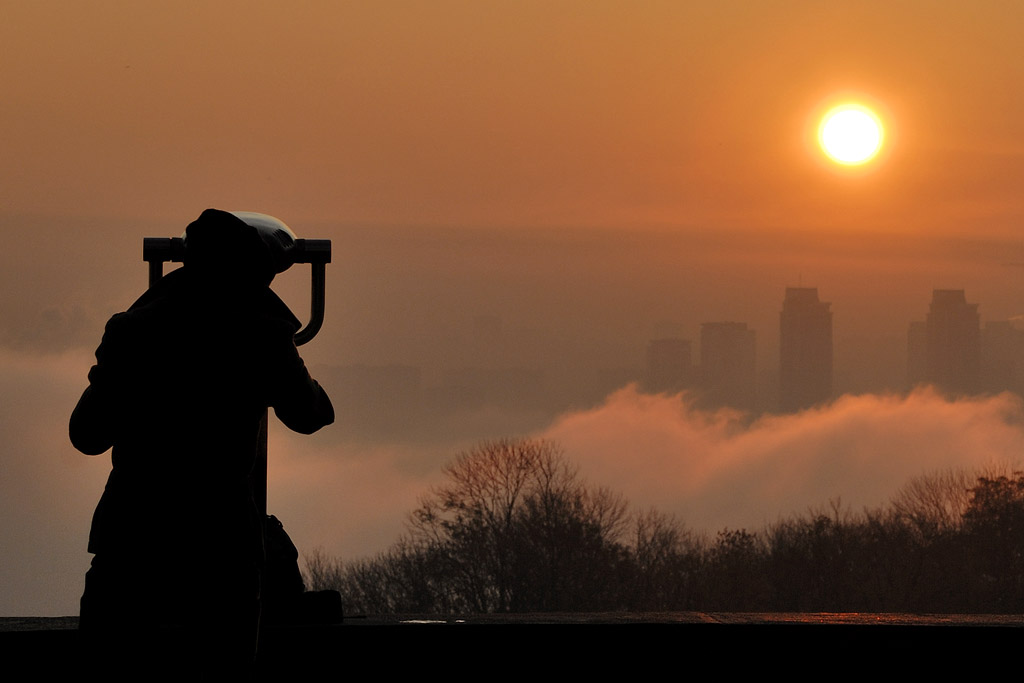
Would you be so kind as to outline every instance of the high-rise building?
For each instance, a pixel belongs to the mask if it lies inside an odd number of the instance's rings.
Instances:
[[[921,323],[911,323],[908,339],[908,373],[913,383],[928,383],[945,392],[956,395],[970,395],[978,392],[981,387],[981,337],[978,305],[967,303],[964,290],[949,290],[935,289],[924,325],[923,350],[921,340]]]
[[[693,371],[690,341],[678,338],[665,338],[649,341],[646,358],[646,375],[644,381],[645,390],[655,393],[676,393],[693,386]]]
[[[700,352],[700,371],[701,403],[709,407],[727,406],[751,411],[755,406],[756,334],[743,322],[708,322],[701,325]]]
[[[786,291],[780,318],[780,406],[783,411],[796,411],[830,400],[832,395],[833,364],[832,315],[829,303],[819,301],[817,288],[789,287]]]

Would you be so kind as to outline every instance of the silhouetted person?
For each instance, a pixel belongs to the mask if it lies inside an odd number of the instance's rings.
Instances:
[[[95,555],[81,602],[82,640],[105,665],[144,664],[149,673],[187,661],[203,665],[243,666],[254,658],[259,616],[260,569],[263,559],[262,520],[255,503],[250,479],[257,453],[261,417],[269,406],[289,429],[309,434],[334,421],[334,410],[327,395],[308,373],[292,339],[300,323],[268,286],[276,273],[272,250],[254,229],[232,214],[210,209],[186,228],[184,266],[161,279],[125,312],[113,316],[107,324],[86,389],[70,419],[70,437],[76,448],[92,456],[113,448],[111,473],[93,518],[88,550]]]

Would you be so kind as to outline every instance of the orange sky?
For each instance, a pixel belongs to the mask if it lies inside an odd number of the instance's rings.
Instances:
[[[694,523],[752,525],[839,495],[854,505],[876,505],[917,472],[1020,455],[1024,407],[1009,395],[953,404],[929,393],[897,398],[883,393],[902,380],[907,323],[924,317],[933,287],[964,288],[985,321],[1023,316],[1024,219],[1024,3],[999,1],[601,0],[292,0],[0,0],[0,334],[0,586],[0,615],[74,614],[85,568],[89,519],[109,468],[109,457],[84,458],[68,444],[66,426],[106,320],[145,288],[141,238],[177,234],[206,207],[260,211],[281,217],[301,236],[333,239],[325,328],[302,355],[326,376],[344,364],[415,364],[426,377],[468,364],[473,315],[495,315],[505,325],[507,364],[544,368],[552,387],[574,389],[597,370],[636,364],[655,331],[668,327],[692,339],[706,320],[745,320],[757,331],[758,367],[770,380],[777,364],[778,314],[785,286],[816,285],[834,314],[838,403],[818,411],[740,426],[731,416],[693,413],[675,397],[643,397],[627,387],[603,405],[547,420],[497,411],[448,415],[431,443],[362,439],[360,424],[299,438],[271,425],[271,504],[304,552],[319,546],[348,560],[385,549],[401,533],[403,516],[465,439],[531,433],[558,438],[594,484],[627,487],[634,504],[666,506]],[[875,106],[887,124],[887,146],[878,162],[854,171],[829,165],[813,143],[819,113],[852,94]],[[275,282],[303,319],[304,270]],[[772,490],[747,465],[777,474]],[[622,444],[645,444],[644,453],[621,455]],[[721,510],[742,498],[751,510]]]
[[[112,217],[193,216],[198,205],[246,206],[301,222],[315,220],[476,225],[661,224],[706,227],[768,225],[820,227],[878,225],[898,229],[1001,232],[1019,222],[1024,61],[1018,46],[1024,6],[1005,2],[603,2],[251,2],[13,2],[2,4],[0,208],[5,212]],[[864,178],[834,172],[806,144],[811,114],[836,93],[860,93],[882,106],[890,127],[886,160]]]

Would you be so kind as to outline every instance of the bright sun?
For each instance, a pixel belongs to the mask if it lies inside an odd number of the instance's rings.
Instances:
[[[880,120],[874,112],[864,106],[856,104],[844,104],[831,109],[822,119],[818,133],[819,143],[827,155],[835,162],[845,165],[861,165],[873,159],[881,148],[883,140],[883,128]]]

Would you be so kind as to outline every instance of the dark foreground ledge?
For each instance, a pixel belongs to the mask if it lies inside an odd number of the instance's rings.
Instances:
[[[340,625],[278,626],[266,629],[273,638],[286,637],[292,633],[357,634],[348,627],[368,626],[403,627],[510,625],[625,625],[791,627],[870,626],[886,630],[899,627],[940,628],[1024,629],[1024,614],[937,614],[836,612],[779,613],[723,612],[603,612],[599,613],[527,613],[451,615],[406,614],[400,615],[348,615]],[[73,638],[78,626],[78,617],[0,617],[0,641],[5,641],[16,633],[39,633],[41,638]],[[1017,635],[1024,637],[1024,630]]]
[[[326,670],[352,673],[370,662],[377,673],[420,672],[466,665],[465,656],[490,661],[489,670],[516,673],[644,670],[677,662],[679,658],[716,659],[726,668],[777,667],[783,657],[793,666],[828,658],[844,667],[864,670],[891,658],[940,666],[952,660],[996,663],[983,653],[1016,653],[1024,642],[1024,615],[928,615],[877,613],[722,613],[670,612],[662,613],[578,613],[445,616],[411,615],[348,617],[341,625],[274,627],[265,629],[259,659],[260,680],[274,680]],[[0,657],[17,672],[19,662],[38,675],[81,673],[77,617],[51,618],[0,618]],[[577,626],[572,630],[547,628],[543,626]]]

